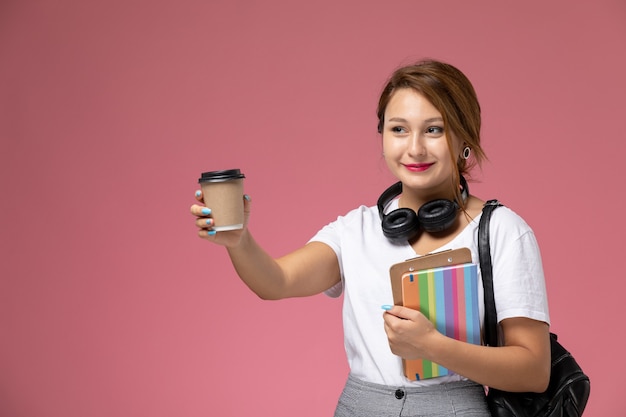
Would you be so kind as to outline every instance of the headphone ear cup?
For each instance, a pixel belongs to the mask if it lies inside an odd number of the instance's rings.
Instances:
[[[439,232],[447,229],[453,224],[456,218],[458,207],[456,203],[452,201],[444,199],[438,199],[426,203],[418,209],[417,218],[419,223],[424,230],[428,232]]]
[[[413,209],[405,208],[401,208],[392,211],[383,217],[382,222],[382,227],[384,235],[391,240],[410,240],[418,234],[420,228],[419,225],[418,216]]]

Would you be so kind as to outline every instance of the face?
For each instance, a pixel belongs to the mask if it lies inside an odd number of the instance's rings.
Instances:
[[[449,197],[450,191],[450,180],[456,168],[453,164],[461,153],[461,143],[452,137],[452,151],[448,146],[441,113],[421,94],[409,88],[403,88],[394,92],[385,110],[383,132],[383,150],[386,162],[390,170],[403,184],[406,191],[410,190],[425,195]],[[451,160],[450,151],[455,157]]]

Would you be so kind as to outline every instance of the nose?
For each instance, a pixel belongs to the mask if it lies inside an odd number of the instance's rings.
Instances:
[[[422,136],[416,132],[411,134],[407,146],[408,147],[407,151],[410,156],[416,156],[425,154],[425,148]]]

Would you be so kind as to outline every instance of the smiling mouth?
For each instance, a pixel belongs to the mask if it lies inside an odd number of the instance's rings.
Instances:
[[[419,172],[423,171],[427,169],[433,165],[433,163],[422,163],[418,164],[402,164],[410,171]]]

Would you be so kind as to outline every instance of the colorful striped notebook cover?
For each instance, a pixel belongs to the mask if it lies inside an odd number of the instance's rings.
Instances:
[[[412,272],[406,272],[402,277],[402,297],[404,306],[421,311],[428,318],[434,323],[438,331],[447,336],[473,344],[480,344],[481,340],[478,298],[477,265],[470,263],[465,264],[434,268]],[[448,369],[431,361],[418,359],[420,360],[403,360],[405,376],[411,380],[420,380],[448,375]]]

